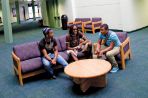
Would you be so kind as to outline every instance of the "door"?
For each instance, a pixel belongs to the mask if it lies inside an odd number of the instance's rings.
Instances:
[[[52,28],[59,28],[60,26],[60,19],[58,9],[58,0],[46,0],[47,10],[48,18],[49,22],[49,26]]]

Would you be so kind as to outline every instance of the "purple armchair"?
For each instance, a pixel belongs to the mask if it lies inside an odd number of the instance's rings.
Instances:
[[[73,22],[68,22],[68,27],[69,27],[74,24],[76,24],[79,30],[80,30],[84,33],[85,32],[84,25],[85,22],[90,22],[92,20],[89,18],[75,18],[75,21]]]
[[[129,58],[130,60],[132,57],[131,49],[130,44],[130,38],[128,37],[126,32],[116,32],[116,33],[118,37],[121,42],[120,49],[120,53],[117,55],[116,56],[117,61],[120,63],[121,63],[121,68],[124,69],[125,69],[125,59]],[[95,52],[97,48],[97,43],[94,43],[94,50],[93,51]]]
[[[100,29],[100,25],[102,24],[102,18],[96,17],[98,18],[92,18],[92,21],[86,22],[84,24],[85,32],[90,31],[92,31],[93,35],[94,34],[96,29]]]

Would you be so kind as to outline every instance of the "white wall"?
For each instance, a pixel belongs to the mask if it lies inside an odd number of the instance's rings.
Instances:
[[[148,0],[120,0],[121,4],[120,2],[121,6],[121,10],[123,29],[125,31],[132,31],[143,27],[148,26]]]
[[[96,17],[101,17],[103,20],[103,22],[109,24],[110,28],[113,29],[122,29],[121,19],[120,8],[120,0],[75,0],[75,4],[76,8],[75,6],[76,13],[76,17],[91,17],[89,18]]]
[[[66,14],[68,17],[68,21],[73,21],[75,17],[74,12],[75,14],[74,10],[75,8],[74,4],[74,0],[58,0],[59,6],[59,15],[62,16],[60,15]]]
[[[115,29],[127,31],[132,31],[143,27],[148,26],[148,0],[59,0],[59,9],[60,15],[64,14],[68,15],[69,21],[75,20],[73,19],[76,17],[101,17],[103,20],[103,22],[109,24],[110,29]]]

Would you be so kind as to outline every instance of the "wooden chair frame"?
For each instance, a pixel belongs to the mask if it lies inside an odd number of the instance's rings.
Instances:
[[[88,31],[92,31],[93,34],[95,34],[95,30],[98,29],[100,29],[100,27],[95,27],[95,24],[100,24],[98,23],[102,24],[102,21],[94,22],[88,21],[90,22],[84,22],[84,29],[85,29],[84,32]],[[85,27],[88,23],[89,24],[92,23],[92,29],[86,29]]]
[[[14,71],[16,76],[18,76],[19,82],[22,87],[23,85],[23,79],[26,78],[40,74],[45,72],[45,70],[44,69],[40,69],[36,71],[31,72],[23,74],[22,75],[21,65],[20,61],[21,62],[19,57],[16,56],[14,52],[12,52],[13,65]]]

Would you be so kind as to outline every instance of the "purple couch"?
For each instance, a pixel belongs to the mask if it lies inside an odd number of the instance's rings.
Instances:
[[[35,42],[31,42],[19,45],[14,46],[13,49],[12,56],[14,68],[15,72],[19,79],[20,84],[23,85],[23,79],[29,77],[40,74],[45,72],[41,59],[41,54],[38,46],[39,42],[37,41]],[[69,61],[69,56],[66,52],[66,43],[65,45],[66,39],[66,35],[62,36],[61,36],[57,38],[56,39],[58,47],[59,54],[67,61]],[[83,53],[79,53],[79,58],[84,57],[85,57],[87,56]],[[54,67],[56,68],[55,69],[63,66],[58,65]]]

